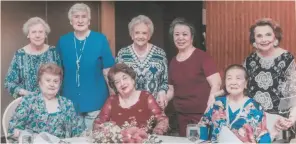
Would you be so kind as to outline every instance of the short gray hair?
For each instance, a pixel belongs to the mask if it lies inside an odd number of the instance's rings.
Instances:
[[[89,6],[83,3],[77,3],[75,4],[69,9],[68,14],[68,18],[71,22],[72,15],[76,12],[80,11],[84,11],[87,12],[89,19],[91,19],[91,11]]]
[[[138,24],[143,23],[148,26],[148,27],[150,31],[150,36],[152,36],[154,31],[154,27],[153,23],[150,18],[144,15],[139,15],[135,17],[129,22],[128,26],[130,37],[132,34],[134,26]]]
[[[46,35],[48,35],[50,32],[51,31],[49,26],[42,18],[38,17],[33,17],[31,18],[24,23],[23,28],[23,33],[27,36],[29,33],[30,26],[31,27],[38,24],[42,24],[45,30]]]

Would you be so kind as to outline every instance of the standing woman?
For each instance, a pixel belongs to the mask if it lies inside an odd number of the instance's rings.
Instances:
[[[12,60],[10,66],[6,75],[5,82],[4,84],[10,95],[16,98],[30,94],[39,91],[37,76],[37,72],[40,66],[41,65],[47,63],[55,63],[60,65],[60,59],[58,54],[54,46],[50,46],[45,43],[47,36],[50,32],[50,28],[48,24],[42,19],[38,17],[31,17],[23,26],[23,32],[25,36],[29,39],[29,44],[20,49],[16,51]]]
[[[291,127],[295,123],[296,119],[296,111],[295,107],[285,110],[281,111],[279,108],[280,99],[292,97],[296,96],[296,65],[294,56],[289,52],[279,46],[280,42],[282,38],[282,31],[279,25],[275,24],[271,19],[264,18],[257,21],[250,29],[250,43],[256,50],[253,52],[245,59],[244,66],[247,70],[249,76],[248,89],[251,97],[255,99],[263,107],[266,112],[274,114],[278,114],[286,117],[287,118],[281,117],[276,125],[278,130],[286,130]]]
[[[111,52],[106,36],[101,33],[90,30],[89,28],[91,17],[90,7],[83,3],[75,3],[70,9],[68,13],[68,17],[72,26],[73,26],[74,32],[70,32],[60,37],[57,46],[60,54],[65,75],[64,74],[64,79],[62,91],[62,95],[72,100],[77,111],[81,113],[84,118],[87,128],[92,128],[93,122],[106,100],[108,95],[108,86],[105,80],[104,76],[106,76],[109,68],[114,65],[114,59]]]
[[[148,42],[149,41],[154,31],[154,27],[152,22],[149,17],[142,15],[133,18],[128,25],[129,32],[133,42],[132,44],[119,50],[116,60],[117,63],[126,63],[129,67],[133,68],[137,75],[136,82],[136,89],[150,92],[158,101],[159,105],[163,108],[167,105],[166,95],[168,88],[168,71],[166,55],[163,49],[156,46]]]
[[[185,19],[181,18],[176,18],[171,24],[169,33],[175,44],[179,52],[171,61],[169,67],[169,89],[168,98],[171,100],[174,95],[174,103],[173,103],[178,115],[179,133],[180,136],[186,136],[186,128],[187,124],[192,123],[198,123],[203,114],[206,109],[208,100],[210,101],[214,99],[210,94],[215,92],[220,89],[221,82],[221,78],[219,73],[214,62],[210,56],[205,52],[193,46],[193,41],[195,34],[195,30],[192,24],[188,23]]]

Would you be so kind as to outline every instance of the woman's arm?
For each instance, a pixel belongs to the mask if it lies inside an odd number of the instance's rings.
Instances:
[[[166,56],[164,50],[163,53],[163,59],[161,63],[164,70],[165,71],[162,71],[160,79],[159,87],[158,92],[158,98],[160,105],[163,109],[167,106],[169,100],[168,99],[167,95],[169,87],[168,84],[168,68]]]
[[[96,119],[94,121],[93,127],[93,131],[96,130],[99,125],[105,122],[108,122],[110,119],[111,115],[111,111],[112,107],[111,102],[115,97],[116,96],[109,96],[109,97],[106,101],[104,105]]]
[[[172,85],[168,85],[169,87],[167,94],[167,98],[169,102],[172,98],[173,100],[174,94],[174,86]]]
[[[160,82],[158,91],[161,92],[161,91],[166,92],[163,94],[166,94],[168,90],[168,64],[165,53],[163,50],[163,54],[161,64],[164,70],[163,70],[160,78]]]
[[[285,98],[294,97],[296,97],[296,65],[295,58],[290,64],[287,69],[286,74],[285,76],[287,80],[285,85],[286,87],[282,89],[282,93]],[[294,125],[295,125],[296,119],[296,104],[295,106],[296,101],[290,101],[291,106],[293,106],[290,109],[290,113],[289,118],[281,119],[280,124],[278,123],[277,125],[280,129],[285,130],[286,130]],[[291,99],[294,100],[295,98]]]
[[[85,126],[83,118],[76,112],[73,104],[71,101],[67,101],[68,104],[65,104],[68,106],[66,110],[66,113],[68,113],[68,120],[67,118],[68,122],[67,125],[71,126],[66,128],[67,134],[69,134],[69,137],[77,137],[81,135],[82,133],[86,128],[86,126]]]
[[[17,54],[15,54],[11,62],[10,66],[6,75],[5,81],[4,84],[5,88],[8,90],[9,94],[15,98],[18,98],[20,96],[28,95],[30,92],[20,87],[21,80],[19,68],[17,61]]]
[[[169,126],[169,122],[167,117],[158,105],[155,99],[154,98],[151,94],[147,93],[148,96],[147,101],[148,107],[151,112],[155,118],[156,120],[156,125],[154,129],[153,128],[153,133],[157,134],[162,135],[166,132],[167,132]]]
[[[255,132],[254,134],[256,142],[261,143],[271,143],[272,141],[278,133],[277,132],[275,129],[269,131],[267,128],[267,124],[265,112],[264,111],[263,113],[263,109],[259,108],[262,110],[262,112],[258,112],[258,114],[260,114],[259,118],[257,122],[257,126],[255,128]],[[256,110],[260,111],[259,109]]]
[[[14,139],[17,139],[20,135],[21,131],[26,129],[26,125],[29,117],[30,116],[31,106],[33,103],[31,99],[31,98],[26,97],[22,98],[22,99],[20,103],[17,107],[14,114],[9,122],[8,131],[8,137],[10,137]]]
[[[221,80],[220,74],[219,73],[215,73],[211,75],[206,78],[211,88],[210,93],[210,95],[208,101],[208,107],[214,103],[215,99],[215,95],[218,93],[219,94],[223,92],[220,90],[222,81]]]
[[[111,86],[109,86],[107,77],[110,67],[114,66],[115,62],[115,60],[110,49],[109,43],[105,35],[101,36],[103,37],[100,37],[102,41],[102,46],[101,51],[102,49],[101,53],[102,53],[101,57],[99,57],[99,61],[100,59],[102,67],[103,71],[103,74],[109,90],[109,95],[111,95],[115,94],[112,88],[109,87]]]

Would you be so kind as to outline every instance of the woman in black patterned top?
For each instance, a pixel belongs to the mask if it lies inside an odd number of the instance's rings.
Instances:
[[[248,86],[249,96],[254,98],[264,108],[266,112],[286,116],[286,118],[282,117],[279,119],[275,126],[279,130],[286,130],[291,127],[295,123],[296,117],[296,110],[294,106],[286,110],[279,110],[279,104],[281,98],[296,97],[296,65],[294,56],[289,52],[279,46],[282,36],[282,32],[281,28],[270,19],[265,19],[265,18],[257,21],[250,29],[250,43],[256,50],[249,55],[244,61],[244,65],[249,75]]]

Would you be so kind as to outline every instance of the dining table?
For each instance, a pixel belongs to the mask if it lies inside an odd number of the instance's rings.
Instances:
[[[180,144],[178,143],[194,144],[194,142],[190,141],[187,137],[183,137],[171,136],[157,135],[158,139],[163,141],[160,143],[167,143],[171,144],[173,143]],[[63,139],[63,140],[72,144],[73,142],[73,144],[78,143],[76,144],[81,143],[82,143],[86,144],[91,143],[86,137],[73,137],[71,138]]]

